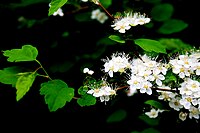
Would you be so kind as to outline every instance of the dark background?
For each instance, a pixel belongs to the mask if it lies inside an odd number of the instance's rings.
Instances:
[[[38,77],[35,81],[39,84],[34,84],[25,97],[17,103],[15,99],[16,94],[15,89],[8,85],[0,84],[0,119],[3,118],[5,126],[12,125],[7,131],[12,130],[17,125],[16,130],[22,131],[25,126],[31,131],[38,131],[42,129],[48,131],[55,130],[58,132],[75,132],[81,130],[84,132],[114,132],[119,131],[124,133],[136,130],[140,130],[149,126],[138,120],[137,116],[141,113],[143,108],[142,103],[142,99],[137,97],[129,98],[123,95],[113,102],[107,103],[107,106],[102,103],[97,103],[97,105],[89,107],[80,107],[75,100],[69,103],[64,107],[54,112],[49,112],[47,105],[44,102],[44,97],[39,94],[39,88],[44,79]],[[37,47],[39,54],[38,61],[39,59],[47,70],[48,70],[51,65],[59,61],[66,60],[70,60],[74,61],[77,56],[87,52],[91,52],[95,50],[95,46],[93,45],[102,33],[106,32],[106,30],[113,31],[110,27],[106,25],[101,26],[97,23],[77,23],[70,14],[63,18],[59,17],[48,17],[48,6],[44,3],[13,10],[8,7],[9,3],[16,2],[19,1],[0,1],[0,34],[1,32],[0,41],[1,45],[0,49],[4,50],[16,48],[20,48],[24,44],[32,44]],[[174,18],[182,19],[189,24],[188,28],[180,33],[170,35],[170,37],[180,38],[187,43],[195,46],[199,46],[199,24],[198,20],[199,14],[199,7],[196,0],[174,0],[169,2],[175,6]],[[192,132],[197,132],[199,125],[192,121],[182,124],[176,124],[176,120],[172,117],[162,117],[164,119],[158,128],[163,132],[174,132],[180,131],[185,133],[187,128]],[[81,75],[80,67],[85,60],[82,60],[75,64],[71,70],[65,73],[52,73],[50,74],[54,79],[59,78],[65,80],[71,86],[77,88],[82,82],[83,75]],[[107,117],[114,111],[121,108],[126,110],[128,114],[128,118],[119,123],[109,124],[105,122]],[[21,15],[31,19],[43,20],[43,18],[48,18],[48,21],[35,25],[30,29],[26,28],[18,29],[19,23],[17,20]],[[7,63],[5,57],[3,57],[1,52],[0,59],[1,69],[12,65],[12,63]],[[70,39],[64,39],[60,34],[66,30],[72,32]],[[20,64],[21,65],[35,68],[35,64],[29,63]],[[53,41],[59,44],[57,48],[52,48]],[[146,32],[153,37],[158,37],[156,33]],[[106,50],[110,53],[118,48],[114,48]],[[141,4],[139,1],[133,1],[137,4]],[[100,62],[91,60],[94,64]],[[84,32],[88,34],[79,34]],[[117,1],[119,5],[121,1]],[[109,9],[113,11],[117,9]],[[89,38],[91,35],[93,38]]]

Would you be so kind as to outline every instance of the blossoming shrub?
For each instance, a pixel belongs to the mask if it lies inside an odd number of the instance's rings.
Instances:
[[[139,118],[151,125],[156,125],[158,121],[150,121],[154,120],[164,113],[177,112],[177,119],[183,122],[189,120],[199,121],[200,113],[200,53],[199,49],[186,44],[179,39],[167,38],[161,38],[156,40],[145,38],[136,38],[131,30],[139,26],[145,26],[150,29],[152,25],[152,21],[163,22],[163,25],[158,29],[158,33],[165,34],[175,33],[180,31],[187,27],[187,23],[176,19],[170,19],[173,9],[170,4],[163,4],[155,1],[155,5],[152,12],[153,17],[137,11],[129,10],[119,13],[113,15],[108,12],[107,8],[112,5],[112,1],[102,0],[103,1],[95,0],[83,0],[76,3],[71,2],[72,5],[92,3],[91,7],[95,5],[90,14],[90,20],[97,20],[101,24],[105,24],[111,18],[110,28],[114,31],[100,41],[113,44],[113,42],[129,48],[130,44],[132,49],[125,51],[118,50],[110,55],[102,58],[102,66],[95,66],[96,70],[92,70],[92,68],[86,67],[82,68],[82,71],[85,76],[83,80],[83,84],[77,89],[70,86],[64,81],[60,79],[54,79],[51,77],[38,59],[38,48],[28,44],[17,49],[3,50],[3,56],[7,57],[7,61],[12,63],[19,62],[34,62],[39,66],[35,70],[23,69],[17,66],[6,67],[0,71],[0,82],[4,84],[8,84],[16,88],[16,101],[20,101],[31,88],[34,83],[36,78],[40,76],[48,79],[48,82],[43,82],[40,86],[40,93],[44,98],[50,112],[54,112],[63,107],[68,103],[75,99],[80,107],[96,105],[97,101],[106,105],[114,99],[121,96],[121,92],[128,97],[133,97],[137,95],[153,97],[151,99],[144,101],[145,106],[142,114]],[[68,0],[52,0],[49,4],[49,11],[48,15],[63,17],[65,14],[62,9]],[[108,119],[109,122],[122,120],[126,115],[122,109],[117,114],[118,120],[111,115]],[[160,132],[153,128],[149,128],[142,131],[155,133]],[[163,10],[165,7],[168,12],[164,15],[157,15],[158,11]],[[101,73],[101,77],[95,77],[97,73]]]

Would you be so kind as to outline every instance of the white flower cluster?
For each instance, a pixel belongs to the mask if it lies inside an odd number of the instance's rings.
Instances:
[[[124,53],[115,53],[111,55],[111,58],[103,59],[104,63],[104,67],[103,71],[107,74],[108,77],[113,78],[116,73],[125,74],[127,80],[124,83],[128,84],[123,87],[118,88],[110,87],[109,83],[104,79],[102,81],[104,83],[97,87],[88,87],[92,89],[87,92],[87,93],[91,94],[96,97],[100,97],[100,101],[109,101],[112,95],[116,95],[116,91],[122,88],[128,88],[127,96],[131,96],[138,92],[144,94],[152,95],[153,93],[152,89],[155,89],[157,91],[156,95],[158,95],[158,99],[163,101],[168,102],[170,108],[176,111],[179,111],[179,117],[183,122],[188,116],[191,120],[192,118],[199,119],[200,115],[200,69],[200,51],[190,52],[189,54],[181,55],[172,59],[168,63],[160,62],[156,61],[156,57],[152,58],[145,54],[140,56],[140,58],[134,59],[136,58],[130,59],[129,55]],[[175,83],[177,87],[171,86],[171,84],[167,85],[165,81],[168,72],[172,74],[177,78]],[[156,118],[159,112],[163,112],[165,110],[156,109],[152,108],[150,111],[145,113],[147,115],[151,118]],[[86,72],[89,72],[88,68]]]
[[[126,81],[129,87],[128,91],[127,96],[131,96],[138,92],[145,93],[149,95],[153,94],[152,88],[157,88],[158,95],[158,99],[163,100],[169,103],[169,107],[170,107],[177,111],[180,111],[179,118],[184,121],[188,115],[190,119],[194,118],[199,119],[200,113],[200,83],[197,79],[200,74],[200,61],[199,63],[200,53],[198,52],[192,52],[194,53],[184,55],[180,55],[176,58],[170,60],[168,64],[167,63],[157,62],[155,58],[151,58],[146,55],[142,55],[140,59],[134,59],[130,60],[130,57],[124,53],[116,53],[111,56],[111,59],[108,58],[103,60],[105,62],[103,71],[109,75],[112,78],[116,72],[128,74],[128,80]],[[163,82],[165,79],[166,75],[169,70],[173,70],[171,71],[180,78],[179,88],[172,88],[169,86],[164,84]],[[152,112],[147,113],[148,115],[152,114],[156,115],[159,111],[152,110]]]
[[[99,22],[103,24],[108,18],[108,17],[105,13],[100,11],[100,9],[97,9],[93,10],[91,15],[91,19],[95,19]]]
[[[104,65],[104,70],[106,73],[107,71],[110,77],[113,77],[113,73],[115,72],[119,72],[121,73],[125,72],[126,69],[130,68],[131,64],[129,63],[129,59],[130,57],[124,53],[116,53],[112,55],[112,59],[107,58],[106,60],[102,60],[106,63]]]
[[[128,93],[128,96],[130,96],[137,92],[138,89],[140,92],[141,93],[146,93],[149,95],[153,94],[152,93],[152,89],[150,89],[154,86],[162,86],[162,82],[165,78],[165,77],[167,70],[167,65],[163,63],[157,62],[153,59],[149,58],[147,55],[143,55],[142,57],[141,55],[141,59],[133,59],[131,65],[131,72],[130,79],[126,82],[130,85],[130,89]]]
[[[169,106],[175,110],[180,111],[179,116],[180,119],[184,121],[188,115],[190,119],[195,118],[195,119],[199,119],[200,115],[200,83],[198,79],[197,81],[197,78],[200,74],[200,53],[198,52],[194,52],[189,55],[187,54],[183,55],[179,55],[177,58],[173,59],[172,58],[169,62],[172,68],[173,73],[178,75],[179,78],[183,80],[178,88],[178,92],[165,92],[159,91],[160,95],[158,99],[164,100],[169,102]],[[171,90],[175,90],[172,87]],[[168,88],[170,88],[169,85]]]
[[[116,95],[116,91],[109,85],[105,83],[104,83],[98,88],[93,88],[86,92],[89,94],[91,94],[95,97],[99,97],[101,102],[105,102],[109,101],[111,96]]]
[[[150,18],[146,17],[146,15],[145,14],[141,14],[136,12],[137,13],[127,12],[129,13],[125,13],[125,17],[121,17],[117,19],[114,20],[114,24],[111,25],[111,27],[115,27],[112,29],[117,30],[121,33],[125,33],[127,29],[128,31],[131,27],[132,26],[142,25],[150,22]]]

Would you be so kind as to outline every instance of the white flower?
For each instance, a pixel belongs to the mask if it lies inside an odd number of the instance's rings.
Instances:
[[[198,108],[192,106],[189,110],[190,111],[189,114],[189,118],[192,119],[192,118],[199,119],[200,112]]]
[[[127,55],[123,53],[115,53],[117,54],[113,54],[111,59],[103,60],[105,62],[104,67],[104,71],[107,72],[108,72],[109,76],[112,77],[113,77],[113,72],[117,72],[124,73],[126,69],[130,68],[129,58],[128,55]]]
[[[146,81],[145,81],[141,83],[140,93],[148,93],[146,94],[151,95],[152,93],[152,89],[151,91],[152,84],[150,82]]]
[[[187,117],[188,114],[183,112],[180,112],[179,115],[179,119],[182,119],[180,120],[185,121]]]
[[[128,12],[129,13],[125,13],[125,17],[121,17],[117,19],[114,20],[114,24],[111,25],[111,27],[115,27],[112,29],[117,30],[121,33],[124,33],[132,27],[130,26],[142,25],[150,22],[150,18],[146,18],[144,13],[142,16],[140,13],[136,13]]]
[[[88,2],[88,0],[80,0],[83,2]]]
[[[91,19],[95,19],[101,23],[103,24],[108,18],[108,17],[105,13],[100,11],[100,9],[95,9],[97,10],[93,10],[91,15]]]
[[[153,108],[149,111],[151,112],[145,112],[145,114],[151,118],[156,118],[158,116],[159,110],[157,110]]]
[[[83,71],[83,73],[89,73],[87,74],[91,75],[95,72],[93,71],[88,69],[90,68],[84,68]]]

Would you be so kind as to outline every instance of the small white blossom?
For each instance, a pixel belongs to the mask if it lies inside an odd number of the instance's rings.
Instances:
[[[148,112],[145,112],[145,114],[151,118],[155,118],[158,117],[159,110],[157,110],[153,108]]]

